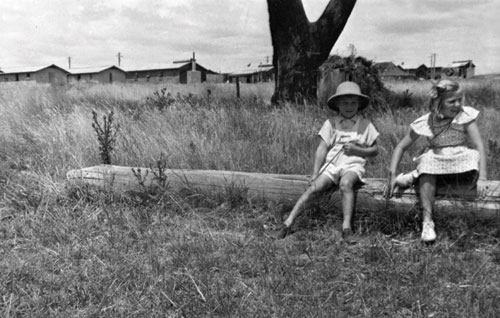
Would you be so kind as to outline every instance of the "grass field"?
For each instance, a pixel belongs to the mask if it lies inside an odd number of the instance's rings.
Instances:
[[[93,126],[92,111],[97,112],[99,121],[113,111],[112,129],[118,129],[112,164],[128,166],[151,166],[161,158],[169,168],[217,169],[272,173],[309,174],[317,141],[315,136],[329,112],[309,104],[270,106],[273,85],[242,85],[242,98],[235,99],[235,87],[227,84],[189,86],[181,85],[160,86],[130,85],[83,85],[67,87],[9,83],[0,85],[0,195],[0,316],[5,317],[497,317],[500,309],[500,220],[481,220],[468,217],[436,216],[438,240],[433,246],[422,246],[419,240],[421,217],[417,210],[403,211],[358,209],[354,226],[362,242],[353,246],[344,244],[340,238],[341,213],[319,203],[312,205],[297,222],[297,233],[281,241],[274,240],[276,205],[271,202],[249,202],[234,188],[215,197],[191,191],[175,193],[165,188],[133,196],[66,184],[65,175],[68,170],[101,164],[99,145]],[[368,177],[385,177],[392,150],[413,119],[426,112],[426,82],[386,83],[397,95],[398,107],[390,113],[367,113],[381,133],[379,155],[367,165]],[[481,110],[479,126],[488,149],[489,179],[500,179],[499,159],[500,82],[489,79],[463,81],[468,104]],[[417,147],[402,160],[402,169],[412,169],[411,154],[418,152]]]

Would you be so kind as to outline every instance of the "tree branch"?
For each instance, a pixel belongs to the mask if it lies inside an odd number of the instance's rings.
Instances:
[[[356,0],[330,0],[327,6],[321,16],[313,25],[313,28],[317,31],[313,33],[313,35],[320,45],[320,51],[323,52],[328,51],[329,54],[333,46],[342,32],[355,5]]]

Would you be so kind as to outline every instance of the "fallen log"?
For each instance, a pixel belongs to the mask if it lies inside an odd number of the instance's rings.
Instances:
[[[232,171],[168,169],[162,170],[160,175],[158,169],[141,168],[107,165],[101,165],[72,170],[67,173],[67,179],[71,182],[77,184],[88,184],[115,191],[144,191],[144,187],[156,186],[159,181],[166,181],[170,190],[179,191],[186,188],[207,193],[222,193],[231,188],[236,188],[244,192],[248,200],[271,200],[287,205],[293,205],[308,186],[308,176],[302,175],[253,173]],[[467,186],[455,188],[438,188],[435,206],[437,213],[464,214],[472,214],[481,217],[500,217],[500,181],[486,181],[486,189],[479,198],[475,190]],[[356,189],[357,197],[356,204],[358,208],[380,211],[386,209],[409,210],[418,206],[418,195],[413,188],[402,189],[389,199],[384,198],[384,191],[387,181],[381,178],[368,178],[366,183]],[[340,207],[340,196],[339,191],[333,191],[330,200],[332,204]]]

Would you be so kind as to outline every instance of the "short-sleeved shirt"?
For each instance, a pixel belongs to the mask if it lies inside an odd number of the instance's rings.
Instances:
[[[327,145],[329,150],[326,157],[324,166],[320,170],[330,171],[331,178],[336,182],[339,176],[337,176],[340,172],[340,176],[346,171],[352,171],[356,172],[361,180],[365,171],[364,167],[366,163],[366,159],[358,156],[348,156],[341,150],[346,143],[352,142],[364,147],[372,146],[375,142],[379,134],[374,125],[368,120],[360,116],[356,116],[352,120],[354,123],[348,130],[343,128],[343,120],[351,120],[340,117],[334,117],[326,121],[323,125],[318,134],[323,139]]]

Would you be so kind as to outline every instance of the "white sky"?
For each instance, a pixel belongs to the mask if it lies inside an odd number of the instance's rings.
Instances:
[[[117,53],[122,52],[121,66],[126,69],[135,67],[158,66],[177,60],[189,59],[194,51],[199,64],[216,71],[228,72],[242,69],[249,63],[256,64],[272,60],[272,49],[266,0],[37,0],[0,0],[0,67],[11,67],[56,64],[67,68],[70,55],[73,67],[118,65]],[[358,0],[343,32],[331,53],[347,54],[349,44],[353,44],[359,55],[378,62],[392,61],[397,64],[404,62],[406,66],[430,65],[430,55],[435,52],[438,66],[445,66],[456,60],[472,59],[476,66],[476,74],[500,73],[500,0]],[[313,21],[317,19],[324,9],[328,0],[302,0],[309,18]]]

